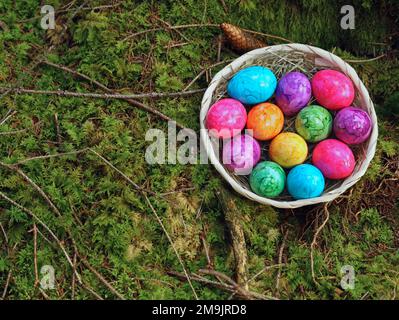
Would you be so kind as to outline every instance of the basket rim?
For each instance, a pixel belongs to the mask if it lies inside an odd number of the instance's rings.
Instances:
[[[367,89],[353,68],[339,57],[330,52],[320,48],[308,45],[296,43],[269,46],[253,50],[239,57],[226,66],[215,75],[204,94],[201,104],[200,119],[200,136],[207,155],[209,159],[216,169],[235,191],[246,197],[259,203],[281,208],[291,209],[331,201],[338,197],[358,181],[365,173],[369,165],[375,154],[378,132],[377,118],[373,103],[370,97]],[[218,159],[205,126],[205,119],[208,111],[211,106],[212,95],[221,80],[232,73],[235,73],[243,64],[256,58],[277,51],[297,51],[310,54],[314,54],[319,60],[319,65],[337,68],[351,79],[360,96],[361,104],[368,110],[373,126],[372,131],[370,135],[365,158],[361,164],[359,170],[344,180],[340,186],[334,189],[324,193],[321,196],[309,199],[294,200],[290,201],[277,200],[260,196],[251,191],[246,189],[230,176],[227,170]]]

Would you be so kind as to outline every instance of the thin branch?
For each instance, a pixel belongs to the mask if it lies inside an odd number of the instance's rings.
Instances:
[[[29,130],[27,129],[19,129],[21,130],[8,131],[4,132],[0,132],[0,136],[12,135],[21,133],[26,132]]]
[[[184,273],[196,299],[199,299],[197,294],[193,286],[188,273],[183,262],[181,257],[176,248],[173,241],[170,236],[163,223],[152,204],[149,199],[145,191],[137,184],[128,177],[121,171],[115,167],[115,166],[102,156],[92,149],[89,150],[98,157],[104,162],[116,171],[130,184],[138,191],[141,193],[150,208],[153,213],[171,245],[174,252],[179,262],[183,269]]]
[[[0,228],[3,234],[6,245],[8,246],[8,237],[6,232],[1,222],[0,223]]]
[[[103,298],[89,286],[83,283],[79,284],[85,289],[88,291],[99,300],[104,300],[104,298]]]
[[[37,255],[37,230],[36,223],[34,223],[33,225],[33,229],[34,247],[34,265],[35,281],[34,285],[36,288],[40,281],[39,280],[38,270]]]
[[[195,76],[192,80],[183,90],[183,92],[189,92],[188,90],[206,71],[215,67],[221,65],[232,62],[235,59],[231,59],[227,60],[215,63],[202,69],[202,71]]]
[[[84,74],[77,71],[69,68],[65,66],[54,63],[47,60],[42,60],[41,63],[55,68],[71,74],[75,76],[79,77],[88,81],[91,83],[95,84],[95,85],[104,90],[106,91],[110,90],[106,86]]]
[[[247,278],[248,268],[247,264],[248,256],[246,247],[245,236],[244,231],[242,225],[242,217],[241,213],[238,208],[235,201],[235,197],[224,187],[220,191],[220,199],[223,206],[226,224],[228,228],[231,239],[235,262],[236,279],[238,284],[246,290],[248,289],[247,282],[248,276]]]
[[[91,266],[87,260],[81,257],[80,258],[83,263],[99,280],[115,295],[120,299],[122,300],[126,300],[126,298],[115,289],[93,266]]]
[[[386,54],[381,54],[383,55],[380,55],[376,57],[369,59],[362,59],[356,60],[346,59],[342,59],[345,60],[346,62],[353,63],[365,63],[375,61],[380,59],[386,56]]]
[[[283,37],[278,36],[261,32],[256,31],[252,30],[246,29],[241,28],[244,32],[257,35],[263,36],[269,38],[276,39],[285,42],[290,43],[294,42],[290,40]]]
[[[60,145],[62,141],[62,138],[59,124],[58,115],[56,112],[54,115],[54,123],[56,131],[57,141]]]
[[[191,28],[219,28],[219,24],[215,24],[209,23],[211,24],[190,24],[173,26],[167,27],[159,27],[145,30],[134,33],[127,36],[123,39],[120,41],[125,41],[137,36],[157,31],[172,30],[184,29]]]
[[[4,289],[2,295],[2,300],[4,300],[7,294],[7,292],[11,278],[12,274],[12,270],[11,269],[8,273]]]
[[[5,116],[0,122],[0,125],[3,125],[6,121],[17,113],[18,112],[14,110],[14,111],[10,109]],[[11,91],[6,91],[6,93],[8,93]]]
[[[224,280],[230,287],[232,292],[237,292],[238,295],[244,298],[249,299],[274,300],[278,300],[277,298],[270,296],[263,295],[255,292],[250,291],[242,287],[229,277],[223,273],[214,270],[204,269],[200,269],[199,273],[207,275],[211,275]]]
[[[89,81],[97,86],[106,92],[111,93],[115,91],[109,88],[97,81],[81,73],[71,69],[65,66],[59,65],[45,60],[40,63],[46,64],[53,67],[64,71],[73,75]],[[175,122],[177,127],[183,130],[185,127],[161,112],[146,105],[136,100],[132,99],[125,99],[129,104],[135,107],[139,108],[156,116],[166,121],[171,121]]]
[[[0,197],[2,198],[14,206],[26,213],[38,222],[52,237],[56,242],[61,249],[69,264],[73,267],[73,263],[63,244],[58,238],[52,230],[35,214],[30,210],[26,208],[7,196],[7,195],[0,191]],[[81,282],[81,280],[80,276],[76,271],[76,275],[77,277],[79,282]]]
[[[111,93],[107,94],[84,92],[76,92],[60,90],[40,90],[30,89],[19,87],[0,87],[0,93],[10,90],[11,93],[20,94],[29,94],[50,95],[54,95],[62,97],[79,97],[84,98],[107,99],[116,99],[120,100],[135,99],[141,99],[150,98],[154,99],[159,98],[188,96],[200,93],[202,93],[207,89],[198,89],[187,91],[178,92],[160,93],[154,92],[150,93],[136,94],[121,94]]]
[[[317,242],[317,238],[320,232],[321,232],[328,221],[329,219],[329,215],[328,204],[327,202],[324,206],[324,210],[323,210],[326,214],[326,216],[323,222],[318,228],[315,233],[311,244],[311,250],[310,254],[311,258],[311,270],[312,278],[315,284],[319,284],[318,283],[316,279],[314,268],[314,247],[316,246]]]
[[[58,209],[43,190],[28,176],[20,169],[17,167],[13,165],[6,164],[0,161],[0,165],[19,174],[22,177],[39,193],[48,204],[53,211],[60,217],[62,216],[61,212]]]
[[[283,237],[283,239],[279,250],[278,261],[278,265],[282,266],[282,258],[285,246],[286,238],[287,240],[288,231],[286,231]],[[277,276],[276,279],[276,289],[278,293],[279,288],[281,273],[281,266],[278,270]]]
[[[51,154],[49,155],[37,156],[29,158],[16,162],[15,165],[20,165],[25,164],[28,162],[41,159],[47,159],[57,157],[72,155],[74,155],[86,152],[90,148],[84,148],[84,149],[73,151],[61,153]]]
[[[71,300],[74,300],[75,296],[75,292],[76,280],[75,272],[77,267],[77,254],[75,251],[73,258],[73,263],[74,267],[73,268],[74,271],[72,275],[71,293]]]
[[[81,286],[90,292],[99,299],[102,299],[97,293],[83,282],[80,275],[76,269],[74,269],[74,264],[71,258],[67,252],[63,244],[51,229],[35,214],[30,210],[23,206],[7,196],[7,195],[0,191],[0,197],[14,206],[18,208],[36,220],[38,224],[42,226],[51,236],[54,239],[66,258],[68,263],[72,268],[78,282]],[[37,228],[38,233],[42,233]]]

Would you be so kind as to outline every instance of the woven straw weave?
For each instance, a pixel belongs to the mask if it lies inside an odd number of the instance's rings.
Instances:
[[[283,44],[257,49],[243,55],[221,70],[212,80],[204,95],[202,102],[200,116],[201,129],[205,129],[205,119],[208,111],[212,104],[222,98],[227,96],[226,91],[227,83],[236,72],[251,65],[260,65],[270,68],[279,78],[287,72],[295,70],[306,74],[310,78],[318,71],[324,69],[335,69],[345,74],[352,80],[355,87],[356,95],[353,105],[367,111],[371,118],[373,127],[370,137],[367,141],[355,147],[351,147],[356,159],[356,165],[353,174],[344,180],[336,181],[327,180],[326,188],[323,194],[319,197],[309,199],[295,200],[285,192],[279,197],[271,199],[260,196],[251,191],[247,176],[238,176],[227,170],[219,160],[220,151],[217,146],[212,140],[206,130],[201,130],[201,139],[210,160],[216,169],[231,186],[240,194],[250,199],[260,203],[281,208],[295,208],[330,201],[338,197],[359,180],[365,173],[375,153],[378,131],[377,120],[373,104],[366,88],[353,68],[336,55],[316,47],[300,44]],[[287,119],[283,131],[293,131],[293,122],[294,118]],[[261,144],[263,157],[261,161],[267,159],[268,142]],[[309,161],[314,145],[309,145]]]

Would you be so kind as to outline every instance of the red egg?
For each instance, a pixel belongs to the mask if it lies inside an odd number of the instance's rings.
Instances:
[[[351,105],[353,101],[355,96],[355,92],[353,84],[351,80],[347,76],[340,72],[333,70],[323,70],[316,73],[311,81],[313,94],[319,104],[330,110],[338,110]]]
[[[321,171],[326,178],[333,179],[342,179],[347,177],[351,175],[354,169],[355,165],[355,159],[353,154],[350,148],[344,143],[338,140],[334,139],[328,139],[324,140],[317,144],[313,151],[312,160],[313,164]]]
[[[237,100],[228,98],[224,98],[212,105],[207,114],[206,121],[206,126],[212,136],[223,139],[230,138],[237,135],[244,129],[247,119],[247,113],[245,108],[242,103]]]

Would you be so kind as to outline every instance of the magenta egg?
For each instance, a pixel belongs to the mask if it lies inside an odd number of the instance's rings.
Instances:
[[[311,82],[313,94],[316,99],[320,105],[328,109],[333,110],[339,110],[343,108],[351,105],[353,101],[355,96],[355,92],[353,84],[351,80],[347,76],[340,72],[333,70],[321,70],[315,74]]]
[[[276,103],[281,109],[286,116],[291,116],[297,114],[301,109],[307,105],[311,97],[311,85],[309,80],[303,73],[299,72],[289,72],[282,77],[278,83],[275,97],[276,99]]]
[[[328,139],[324,140],[317,144],[313,151],[312,160],[313,164],[321,171],[326,178],[333,179],[342,179],[347,177],[351,175],[354,169],[355,165],[355,159],[353,153],[349,147],[344,143],[338,140],[334,139]]]
[[[230,138],[239,134],[246,124],[247,118],[247,113],[245,108],[242,103],[234,99],[229,98],[225,98],[220,100],[211,106],[211,107],[208,111],[206,119],[206,126],[212,136],[223,139]]]
[[[371,121],[370,117],[367,112],[359,108],[353,107],[349,107],[341,110],[336,114],[334,121],[334,132],[337,138],[348,144],[354,145],[355,144],[359,144],[367,140],[370,135],[372,127]]]
[[[261,149],[259,144],[252,136],[245,134],[239,135],[229,140],[224,140],[223,153],[223,164],[230,170],[239,175],[247,175],[251,173],[253,167],[259,162],[261,154]]]

